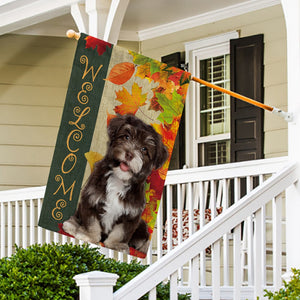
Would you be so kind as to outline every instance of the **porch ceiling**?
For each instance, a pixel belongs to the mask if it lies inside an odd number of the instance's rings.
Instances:
[[[144,40],[181,29],[185,29],[227,18],[232,16],[278,4],[280,4],[280,0],[210,0],[212,1],[202,0],[130,0],[122,25],[119,39],[127,40]],[[12,32],[23,34],[32,34],[43,35],[64,36],[67,29],[77,29],[70,12],[72,4],[77,3],[85,4],[83,0],[1,0],[0,5],[0,34]]]

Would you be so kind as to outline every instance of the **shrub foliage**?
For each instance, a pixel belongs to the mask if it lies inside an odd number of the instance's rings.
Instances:
[[[70,244],[59,245],[54,244],[33,245],[26,249],[16,247],[16,253],[10,257],[0,259],[0,300],[8,299],[12,300],[17,299],[39,300],[46,299],[62,300],[67,299],[71,300],[78,299],[79,291],[73,278],[75,275],[96,270],[118,274],[119,278],[115,287],[115,291],[148,267],[136,262],[126,263],[118,262],[112,259],[105,258],[96,248],[92,248],[86,244],[81,246]],[[168,285],[160,284],[157,290],[158,292],[157,299],[169,299],[169,290]],[[179,299],[189,299],[188,295],[180,295]]]
[[[284,287],[280,289],[281,290],[275,292],[267,291],[266,292],[265,296],[266,296],[271,300],[279,300],[283,299],[294,300],[300,300],[300,269],[292,269],[293,275],[290,281],[288,282],[284,281]]]

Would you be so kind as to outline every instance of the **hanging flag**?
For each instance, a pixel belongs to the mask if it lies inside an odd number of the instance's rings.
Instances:
[[[156,219],[164,184],[190,81],[190,73],[87,35],[81,34],[76,50],[66,99],[39,221],[39,226],[53,231],[134,255],[140,257],[145,257]]]

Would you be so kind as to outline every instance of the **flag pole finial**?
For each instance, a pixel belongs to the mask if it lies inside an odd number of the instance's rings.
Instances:
[[[75,32],[75,31],[71,29],[67,31],[66,34],[68,38],[76,38],[74,39],[79,40],[80,36],[80,33],[79,32]]]

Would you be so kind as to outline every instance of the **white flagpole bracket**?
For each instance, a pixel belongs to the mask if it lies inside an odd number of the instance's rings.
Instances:
[[[275,107],[273,107],[272,113],[281,117],[287,121],[288,122],[292,122],[293,120],[293,114],[288,112],[286,112],[282,110]]]

